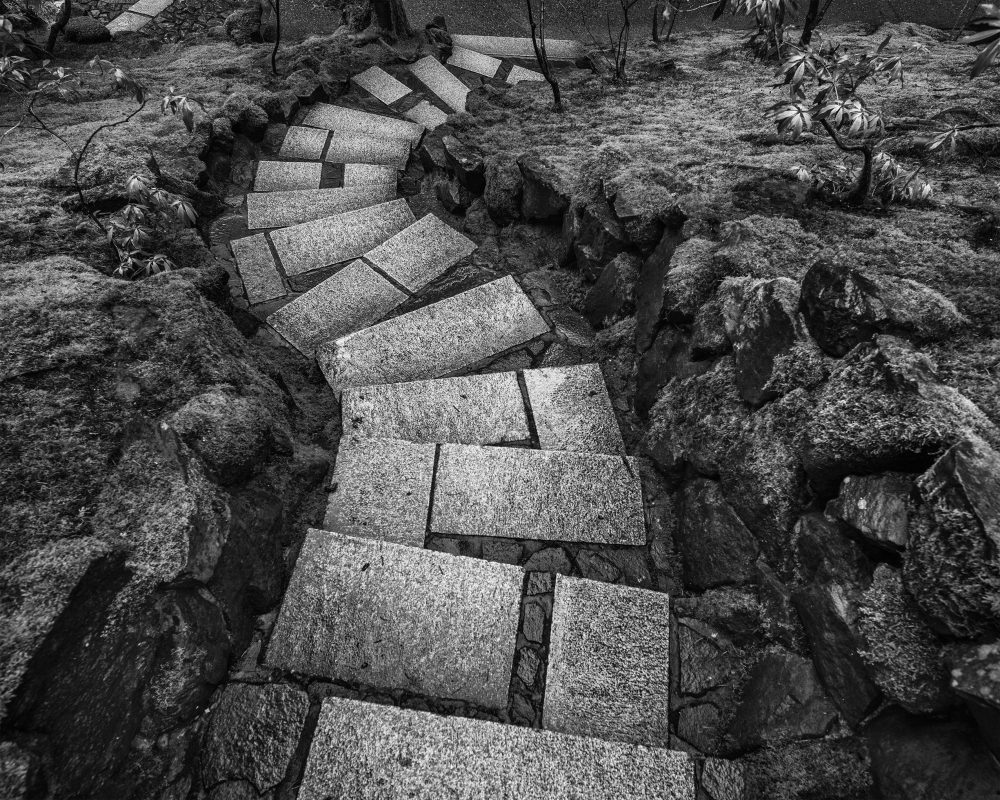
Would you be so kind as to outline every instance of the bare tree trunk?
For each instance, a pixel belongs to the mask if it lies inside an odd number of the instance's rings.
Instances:
[[[834,0],[827,0],[821,11],[820,6],[821,0],[810,0],[799,44],[800,47],[807,47],[811,42],[813,34],[816,28],[822,21],[833,1]]]
[[[549,84],[553,94],[555,111],[563,111],[560,88],[558,82],[553,75],[545,47],[544,18],[545,0],[539,0],[540,12],[540,22],[536,25],[532,3],[532,0],[526,0],[528,17],[531,33],[532,42],[538,64],[543,76]]]
[[[382,30],[390,34],[397,39],[410,38],[413,34],[402,0],[372,0],[372,7],[379,26]]]
[[[65,0],[62,9],[58,17],[51,26],[48,33],[46,48],[49,54],[53,54],[58,37],[65,27],[71,17],[72,11],[72,0]]]
[[[275,41],[271,56],[271,62],[272,74],[278,75],[276,61],[281,39],[281,27],[280,4],[280,0],[270,0],[275,16]]]

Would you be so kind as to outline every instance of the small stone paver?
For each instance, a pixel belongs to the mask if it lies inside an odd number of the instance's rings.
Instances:
[[[390,439],[370,439],[344,438],[339,447],[323,528],[337,533],[382,540],[396,544],[423,547],[425,538],[435,459],[435,446]]]
[[[259,161],[253,187],[255,192],[260,192],[307,189],[316,189],[320,187],[322,172],[322,164],[314,162],[276,161]]]
[[[464,700],[485,708],[502,708],[507,704],[519,616],[523,573],[518,567],[378,541],[343,536],[330,531],[308,531],[268,646],[266,662],[269,667],[379,688],[400,689],[426,696]]]
[[[267,241],[263,233],[231,241],[231,246],[248,299],[251,305],[263,302],[285,295],[286,291]]]
[[[395,166],[358,163],[348,163],[344,165],[343,180],[344,187],[352,187],[368,185],[390,185],[395,189],[398,178],[398,171]]]
[[[461,47],[453,47],[452,55],[447,62],[449,66],[459,68],[489,78],[495,77],[502,63],[499,59]]]
[[[322,129],[302,126],[289,126],[287,130],[278,153],[279,158],[288,159],[306,159],[318,161],[322,158],[330,132]]]
[[[342,397],[342,416],[345,432],[360,436],[394,438],[426,443],[497,444],[507,442],[526,441],[530,436],[526,413],[516,373],[508,372],[346,389]]]
[[[445,444],[440,449],[430,528],[434,534],[491,536],[521,539],[599,543],[642,546],[646,541],[641,485],[635,464],[624,457],[503,447],[485,447]]]
[[[451,72],[433,56],[428,56],[411,65],[409,69],[428,89],[448,106],[459,113],[466,110],[466,98],[470,90],[460,79]]]
[[[426,128],[432,130],[447,122],[448,114],[427,101],[421,101],[414,107],[404,112],[404,116]]]
[[[410,156],[410,140],[394,139],[366,134],[333,132],[325,160],[329,162],[347,164],[369,164],[390,165],[399,169],[405,169]]]
[[[669,746],[669,597],[659,592],[557,575],[555,590],[542,726],[559,732],[660,747]]]
[[[296,275],[323,267],[357,259],[366,252],[376,247],[416,220],[404,198],[393,201],[292,226],[271,232],[271,239],[286,274]]]
[[[625,454],[624,444],[600,366],[595,363],[578,366],[525,370],[523,374],[541,449],[560,450],[613,454]]]
[[[507,83],[513,85],[523,81],[544,81],[545,79],[542,74],[533,70],[527,69],[518,65],[514,65],[506,79]]]
[[[336,392],[347,388],[447,376],[467,370],[477,364],[527,342],[549,331],[548,325],[513,278],[508,276],[445,299],[349,335],[319,349],[317,358],[327,380]]]
[[[525,800],[682,800],[695,800],[694,760],[686,753],[583,738],[457,716],[445,716],[340,698],[328,698],[323,702],[299,794],[299,800],[346,798],[353,800],[438,800],[446,797],[452,800]]]
[[[307,358],[312,358],[320,345],[372,324],[383,318],[407,299],[406,295],[362,261],[355,261],[266,317],[267,322]]]
[[[452,34],[453,45],[496,57],[503,58],[536,59],[536,54],[531,39],[519,37],[502,37]],[[585,49],[580,42],[572,40],[563,40],[546,38],[546,51],[550,60],[574,61],[585,53]]]
[[[351,81],[357,86],[365,90],[386,105],[390,105],[409,94],[411,90],[406,86],[380,67],[374,66],[352,77]]]
[[[423,132],[423,126],[414,122],[340,106],[323,103],[316,103],[310,108],[302,122],[303,125],[324,128],[342,133],[351,132],[412,141],[418,141]]]
[[[109,22],[106,26],[112,36],[122,33],[139,31],[154,19],[150,16],[138,13],[128,10]]]
[[[246,196],[248,228],[254,229],[283,227],[364,208],[393,200],[396,196],[396,187],[387,183],[376,183],[349,187],[251,193]]]
[[[155,17],[171,6],[175,0],[138,0],[138,2],[134,3],[128,10],[134,13],[141,14],[152,17]]]
[[[394,280],[412,292],[417,292],[476,249],[475,243],[433,214],[429,213],[381,245],[365,255],[366,259]]]

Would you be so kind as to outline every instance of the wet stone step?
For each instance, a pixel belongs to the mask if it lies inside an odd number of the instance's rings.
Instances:
[[[353,84],[366,91],[386,105],[390,105],[408,95],[411,90],[379,66],[374,66],[352,77],[351,80]]]
[[[452,41],[454,46],[468,49],[476,52],[501,58],[536,59],[534,47],[530,38],[469,35],[453,34]],[[574,61],[585,54],[585,49],[580,42],[572,40],[563,40],[546,38],[546,51],[550,60]]]
[[[435,482],[430,528],[435,535],[486,536],[522,539],[643,546],[646,540],[641,484],[634,461],[624,457],[503,447],[485,447],[446,444],[441,446]]]
[[[286,291],[267,240],[263,233],[231,241],[231,246],[249,303],[253,305],[284,296]]]
[[[505,277],[354,333],[323,346],[317,351],[317,359],[326,378],[336,392],[349,388],[454,375],[549,332],[549,327],[523,291],[511,277]]]
[[[542,726],[558,732],[665,748],[669,738],[669,677],[670,673],[669,598],[665,593],[557,575],[554,602]]]
[[[368,134],[345,132],[335,132],[331,135],[325,161],[345,164],[380,165],[390,165],[395,168],[405,169],[410,156],[411,143],[409,139],[396,139]]]
[[[343,174],[343,187],[353,187],[369,185],[390,185],[395,189],[398,177],[398,171],[395,166],[358,163],[349,163],[344,165]]]
[[[400,689],[426,696],[463,700],[493,710],[507,706],[524,573],[517,567],[311,529],[306,535],[266,654],[266,665],[307,675],[389,689]]]
[[[422,101],[414,107],[404,112],[404,116],[427,129],[433,130],[446,122],[449,115],[427,101]]]
[[[408,67],[415,77],[450,108],[460,112],[466,110],[466,98],[470,90],[460,79],[451,72],[433,56],[427,56]]]
[[[462,69],[489,78],[494,78],[502,65],[501,60],[461,47],[453,47],[452,55],[446,63],[450,66]]]
[[[349,798],[353,800],[441,800],[481,800],[488,798],[511,800],[695,800],[695,771],[692,757],[684,753],[578,737],[456,716],[450,717],[339,698],[323,700],[298,799]]]
[[[527,69],[515,64],[512,68],[506,79],[507,83],[513,85],[523,81],[544,81],[545,79],[542,74],[533,70]]]
[[[259,161],[257,167],[253,188],[255,192],[281,191],[307,189],[318,189],[321,183],[322,175],[322,164],[311,162],[279,161]]]
[[[600,366],[596,364],[578,366],[525,370],[523,374],[541,449],[548,450],[565,450],[624,455],[625,449],[621,433]]]
[[[329,131],[317,128],[298,126],[290,126],[287,130],[278,153],[279,158],[288,159],[306,159],[316,161],[321,160],[330,135]]]
[[[395,183],[376,183],[349,187],[251,193],[247,195],[247,220],[249,229],[275,228],[283,227],[364,208],[393,200],[397,196]]]
[[[367,254],[366,259],[395,281],[412,292],[417,292],[476,249],[475,243],[433,214],[428,214]]]
[[[310,108],[303,120],[303,125],[331,130],[341,133],[356,133],[412,141],[418,141],[424,130],[422,125],[409,121],[350,108],[323,103],[317,103]]]

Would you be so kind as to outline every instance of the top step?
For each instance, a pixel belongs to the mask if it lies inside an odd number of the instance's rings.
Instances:
[[[414,142],[419,140],[425,128],[421,124],[351,108],[323,103],[317,103],[311,107],[302,121],[302,125],[327,129],[342,133],[354,133],[385,137],[391,139],[404,139]]]
[[[525,59],[535,59],[536,55],[531,38],[481,36],[454,34],[452,38],[453,45],[487,55],[502,58]],[[586,51],[581,42],[571,40],[546,39],[545,44],[549,59],[555,61],[573,61],[585,55]]]

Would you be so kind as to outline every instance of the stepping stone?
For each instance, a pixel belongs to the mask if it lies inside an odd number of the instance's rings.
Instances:
[[[395,191],[399,172],[395,166],[378,165],[359,163],[353,164],[349,163],[344,165],[343,183],[344,187],[353,187],[376,184],[391,185]]]
[[[500,60],[462,47],[453,47],[452,55],[448,60],[448,65],[468,71],[489,78],[495,77],[502,63]]]
[[[342,416],[345,432],[360,437],[384,437],[423,443],[495,444],[528,440],[530,436],[526,412],[515,372],[491,374],[365,387],[345,390],[342,397]]]
[[[287,190],[316,189],[320,187],[322,171],[322,163],[312,162],[275,161],[259,161],[253,187],[255,192],[262,192]]]
[[[448,114],[426,101],[422,101],[414,107],[404,112],[404,116],[428,129],[432,130],[447,122]]]
[[[267,318],[267,322],[307,358],[312,358],[320,345],[377,322],[405,301],[409,297],[362,261],[355,261],[274,312]]]
[[[355,109],[323,103],[316,103],[309,110],[303,120],[303,125],[333,130],[343,134],[349,132],[417,142],[424,131],[423,126],[416,123],[382,115],[373,114]]]
[[[360,185],[352,187],[252,193],[247,195],[247,213],[248,227],[252,229],[283,227],[364,208],[393,200],[396,196],[396,184],[381,183]]]
[[[323,154],[330,132],[323,129],[300,126],[289,126],[278,153],[279,158],[286,159],[305,159],[317,161],[322,159]]]
[[[669,598],[664,593],[557,575],[555,590],[542,724],[547,730],[666,748],[669,736],[669,677],[670,673]]]
[[[514,85],[523,81],[545,81],[544,75],[533,70],[527,69],[518,65],[514,65],[511,70],[506,80],[508,84]]]
[[[516,282],[508,276],[354,333],[320,348],[317,357],[326,378],[336,392],[346,388],[446,376],[466,371],[478,364],[527,342],[549,331],[548,325]]]
[[[393,201],[272,231],[270,237],[286,275],[296,275],[326,266],[357,259],[366,252],[376,247],[416,220],[404,198]]]
[[[109,22],[106,27],[112,36],[123,33],[130,32],[136,32],[152,21],[152,17],[143,14],[126,11],[117,17]]]
[[[308,531],[268,647],[266,662],[269,667],[386,689],[399,689],[426,696],[462,700],[488,709],[506,708],[519,618],[523,572],[518,567],[372,540],[353,538],[325,531]]]
[[[384,70],[377,66],[374,66],[351,78],[352,83],[366,91],[386,105],[390,105],[409,94],[412,90]]]
[[[340,533],[416,547],[424,547],[435,459],[435,446],[388,439],[346,439],[340,443],[323,528]]]
[[[404,170],[410,157],[410,139],[393,139],[367,134],[334,132],[324,161],[345,164],[374,164],[389,165]]]
[[[128,9],[130,12],[155,17],[171,6],[174,0],[139,0]]]
[[[263,233],[231,241],[231,246],[249,303],[252,305],[283,296],[287,293],[279,273],[269,245]]]
[[[695,800],[695,771],[693,758],[685,753],[570,736],[460,716],[444,716],[330,696],[323,701],[297,800],[348,798],[352,800],[441,800],[482,800],[487,797],[502,800]]]
[[[460,79],[451,72],[433,56],[428,56],[411,65],[409,69],[425,86],[448,106],[458,112],[466,111],[466,98],[470,90]]]
[[[564,450],[623,455],[625,447],[600,366],[596,364],[578,366],[524,370],[523,375],[540,445],[543,450]]]
[[[535,59],[536,55],[531,38],[509,37],[500,37],[452,34],[453,45],[500,58]],[[546,52],[550,60],[574,61],[586,53],[585,49],[579,41],[552,39],[546,38]]]
[[[476,249],[476,244],[433,214],[430,213],[365,255],[366,260],[414,294]]]
[[[641,485],[634,460],[623,457],[503,447],[485,447],[445,444],[440,449],[431,516],[431,530],[434,534],[489,536],[506,538],[642,546],[646,541]]]

